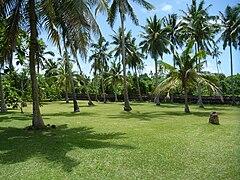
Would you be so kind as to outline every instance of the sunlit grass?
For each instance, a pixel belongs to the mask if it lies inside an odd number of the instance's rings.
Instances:
[[[191,114],[185,114],[183,110],[184,104],[164,104],[157,106],[151,103],[132,103],[133,112],[123,112],[123,103],[98,103],[93,107],[88,107],[86,101],[79,102],[81,113],[73,113],[72,104],[65,104],[64,102],[44,103],[41,109],[45,124],[55,124],[58,128],[44,131],[28,131],[23,129],[31,124],[31,105],[24,109],[25,114],[21,114],[19,110],[11,110],[5,114],[0,114],[0,179],[98,179],[235,179],[240,179],[240,107],[235,107],[224,105],[206,105],[206,109],[198,109],[196,105],[191,105]],[[218,111],[220,122],[220,126],[207,124],[210,111]]]

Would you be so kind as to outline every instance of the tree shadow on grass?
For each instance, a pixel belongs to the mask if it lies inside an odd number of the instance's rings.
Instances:
[[[0,117],[0,122],[8,122],[16,120],[21,121],[28,121],[32,119],[32,115],[28,113],[21,114],[20,112],[8,112],[6,113],[2,113]]]
[[[109,118],[124,119],[136,119],[144,121],[150,121],[154,119],[155,120],[159,119],[160,120],[168,120],[175,119],[172,117],[177,116],[191,116],[204,117],[209,117],[210,112],[206,111],[207,112],[193,112],[187,113],[179,111],[166,111],[162,109],[157,111],[142,112],[138,111],[130,112],[120,112],[119,114],[115,115],[108,115]]]
[[[93,116],[97,114],[93,112],[60,112],[58,113],[49,113],[43,114],[44,117],[53,116],[53,117],[58,116],[70,117],[74,117],[79,116],[79,117],[84,116]]]
[[[133,149],[135,148],[129,145],[119,144],[115,143],[116,139],[127,138],[124,133],[119,132],[107,133],[98,133],[93,130],[93,128],[86,127],[72,128],[68,128],[67,125],[62,125],[54,129],[50,129],[43,131],[32,131],[15,128],[10,127],[10,128],[0,127],[0,155],[0,164],[13,164],[26,161],[31,158],[38,157],[44,158],[57,164],[61,166],[64,171],[70,171],[76,166],[81,163],[80,158],[74,158],[67,155],[68,152],[77,148],[82,149],[114,148],[115,149]],[[114,139],[114,143],[110,141]]]

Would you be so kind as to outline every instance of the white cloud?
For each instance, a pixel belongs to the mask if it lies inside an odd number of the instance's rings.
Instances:
[[[172,10],[172,5],[166,4],[164,5],[163,6],[161,10],[165,12],[171,12]]]
[[[178,4],[184,3],[182,2],[187,2],[187,0],[176,0],[174,1]]]

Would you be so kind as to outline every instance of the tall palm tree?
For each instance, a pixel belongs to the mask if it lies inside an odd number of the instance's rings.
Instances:
[[[218,87],[212,80],[208,75],[202,74],[197,72],[197,67],[198,69],[199,64],[196,64],[196,59],[205,57],[206,56],[205,52],[201,50],[197,54],[193,55],[192,46],[193,48],[194,41],[192,41],[188,43],[186,48],[180,56],[176,51],[175,56],[176,64],[178,68],[175,68],[169,64],[162,62],[162,64],[169,72],[169,73],[165,79],[160,83],[156,89],[156,92],[164,92],[181,85],[184,93],[185,105],[184,112],[189,114],[190,110],[188,104],[188,88],[190,84],[197,84],[199,81],[207,86],[210,86],[212,90],[216,92],[220,95],[222,100],[222,93]],[[202,66],[204,62],[201,62],[200,66]]]
[[[129,0],[121,0],[123,1],[117,0],[113,0],[109,10],[108,22],[112,28],[116,19],[117,14],[121,15],[120,16],[121,26],[122,36],[121,40],[122,50],[122,59],[123,69],[124,89],[124,110],[127,111],[131,111],[132,109],[129,102],[127,86],[126,73],[126,62],[125,55],[126,57],[125,51],[125,47],[124,42],[125,44],[125,38],[124,33],[125,27],[124,23],[127,13],[131,18],[131,19],[134,23],[134,24],[138,25],[138,20],[134,12],[133,8],[129,2]],[[148,10],[150,10],[154,8],[152,5],[145,0],[134,0],[132,1],[142,6]]]
[[[75,51],[76,47],[75,49],[72,45],[71,48],[73,55],[74,56],[78,67],[80,72],[80,76],[82,77],[82,81],[85,89],[86,91],[87,96],[89,101],[88,100],[88,105],[90,106],[94,106],[94,105],[91,99],[87,85],[85,80],[85,76],[83,72],[80,64],[78,58],[76,50],[77,51],[76,49]]]
[[[218,74],[219,76],[219,66],[221,62],[219,59],[219,57],[222,53],[223,52],[219,51],[219,47],[217,46],[215,47],[214,48],[214,49],[212,53],[212,57],[215,58],[216,62],[216,65]]]
[[[217,18],[216,16],[210,16],[208,13],[208,9],[213,5],[209,4],[206,8],[204,6],[206,1],[202,0],[201,0],[199,4],[198,5],[196,0],[192,0],[191,6],[187,5],[187,10],[186,12],[182,10],[183,14],[184,14],[183,19],[183,25],[185,30],[184,32],[184,36],[188,38],[186,39],[189,40],[194,39],[196,44],[195,45],[195,53],[199,52],[200,50],[204,50],[210,54],[211,54],[211,49],[214,47],[215,43],[215,35],[216,33],[219,29],[219,25],[216,23],[212,23],[213,21],[216,22]],[[198,87],[198,103],[199,107],[203,108],[204,106],[202,101],[201,90],[201,85],[199,82]],[[198,59],[195,63],[200,64],[201,59]],[[200,70],[202,69],[198,68],[198,72],[202,71]]]
[[[147,25],[143,28],[144,32],[140,35],[143,39],[144,40],[140,42],[140,45],[142,49],[142,51],[148,53],[146,54],[150,54],[151,58],[153,58],[155,63],[155,88],[157,87],[158,83],[158,60],[159,56],[162,60],[164,52],[165,53],[169,53],[169,48],[168,50],[167,45],[171,44],[171,42],[168,37],[168,33],[170,32],[170,28],[169,26],[165,27],[163,27],[163,20],[157,18],[157,17],[156,13],[153,18],[147,18]],[[156,98],[155,96],[155,101],[156,105],[160,105],[159,96],[157,96]]]
[[[163,22],[165,25],[170,27],[170,29],[168,33],[169,39],[171,42],[170,50],[174,57],[175,51],[176,50],[180,47],[184,46],[183,45],[183,42],[180,40],[182,39],[181,35],[181,31],[183,27],[181,21],[178,21],[178,17],[177,14],[169,14],[168,16],[163,18]],[[175,68],[176,63],[174,58],[173,59],[173,65]]]
[[[116,63],[116,59],[115,61],[111,62],[111,64],[110,71],[109,69],[107,80],[106,78],[107,85],[111,85],[113,87],[115,98],[115,102],[119,101],[118,100],[118,98],[119,84],[121,84],[123,79],[122,74],[122,70],[121,65],[118,61],[118,63]]]
[[[62,57],[58,58],[58,63],[60,66],[53,70],[51,71],[55,74],[57,74],[53,77],[56,79],[56,83],[59,88],[64,88],[65,95],[65,99],[66,103],[69,103],[69,90],[71,87],[69,77],[69,72],[73,73],[72,72],[72,71],[68,69],[71,68],[72,70],[72,65],[71,63],[67,64],[66,59],[66,54],[64,51],[64,55]]]
[[[234,27],[239,19],[239,10],[238,12],[236,8],[233,8],[229,6],[227,6],[224,13],[220,12],[220,18],[222,26],[222,29],[221,38],[223,42],[223,49],[224,49],[228,46],[229,46],[230,54],[230,61],[231,77],[231,81],[232,99],[232,105],[236,104],[235,103],[234,90],[233,69],[233,61],[232,52],[232,48],[233,46],[236,50],[237,48],[237,42],[239,37],[239,33],[238,31],[234,31]]]
[[[138,88],[139,96],[140,101],[142,101],[142,98],[140,90],[139,81],[137,73],[137,69],[141,67],[142,67],[143,61],[142,63],[143,54],[138,51],[136,44],[135,45],[136,38],[132,38],[132,34],[131,31],[128,31],[125,35],[125,44],[124,42],[126,53],[126,65],[130,66],[129,67],[129,68],[133,68],[135,71],[136,76],[137,74],[137,84]],[[110,52],[113,53],[114,53],[114,57],[119,59],[122,53],[122,44],[121,46],[122,38],[122,33],[121,28],[119,28],[117,33],[116,31],[114,35],[111,35],[111,36],[113,40],[111,43],[116,47]]]
[[[234,34],[238,33],[238,45],[240,50],[240,3],[238,3],[234,8],[235,12],[238,13],[238,16],[236,21],[233,26],[233,29],[232,34]]]
[[[93,53],[89,58],[89,62],[94,61],[92,65],[91,70],[94,70],[94,74],[95,76],[98,72],[101,76],[102,90],[103,95],[104,103],[106,103],[106,97],[104,83],[104,75],[108,66],[108,62],[111,57],[110,53],[108,53],[109,43],[102,37],[100,37],[98,41],[98,43],[95,43],[91,44],[91,46],[93,49]]]
[[[4,92],[3,88],[2,75],[2,67],[4,67],[4,61],[2,60],[3,56],[2,53],[4,38],[3,39],[5,31],[5,30],[4,26],[5,28],[6,22],[1,16],[0,18],[0,89],[1,105],[1,112],[7,112],[6,104],[5,103]]]
[[[86,29],[91,30],[95,33],[99,33],[99,28],[93,16],[90,8],[92,4],[95,4],[103,0],[88,1],[78,0],[63,1],[51,0],[44,0],[38,1],[38,6],[35,5],[35,0],[21,0],[17,1],[13,0],[9,0],[5,1],[1,1],[0,10],[0,17],[8,17],[7,24],[5,45],[5,49],[3,54],[4,60],[11,56],[13,51],[18,33],[21,26],[29,25],[30,35],[30,48],[29,52],[30,70],[32,86],[33,114],[32,121],[32,125],[34,128],[41,129],[45,127],[40,111],[39,104],[38,90],[38,86],[36,78],[36,70],[35,72],[36,61],[35,57],[36,57],[37,29],[37,24],[43,24],[48,31],[49,36],[55,44],[60,45],[59,40],[59,27],[60,23],[64,23],[68,28],[68,32],[74,29],[73,27],[77,27],[79,30],[79,26]],[[44,22],[38,23],[40,19]],[[36,12],[41,12],[37,15]],[[59,19],[60,16],[63,19]]]
[[[50,51],[45,51],[47,47],[43,40],[41,39],[39,40],[37,40],[36,51],[36,56],[37,72],[39,75],[40,71],[41,66],[44,70],[44,63],[48,60],[43,56],[47,55],[51,55],[53,57],[55,56],[54,52]]]
[[[137,86],[139,97],[140,102],[144,101],[143,100],[142,98],[141,91],[139,81],[138,70],[142,70],[144,65],[143,66],[143,61],[144,55],[141,53],[139,51],[135,43],[136,39],[137,38],[133,38],[131,39],[130,40],[130,46],[127,50],[126,64],[131,68],[134,70],[134,74],[136,75],[136,80]]]

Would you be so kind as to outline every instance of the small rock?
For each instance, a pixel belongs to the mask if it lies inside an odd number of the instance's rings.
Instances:
[[[210,115],[209,119],[209,123],[219,125],[219,120],[217,112],[211,112]]]

